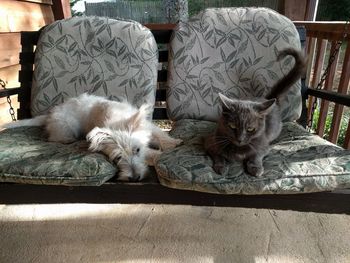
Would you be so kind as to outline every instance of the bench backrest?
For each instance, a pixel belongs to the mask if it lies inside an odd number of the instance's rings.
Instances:
[[[18,100],[20,103],[20,107],[18,110],[18,119],[31,118],[31,113],[30,106],[32,82],[34,66],[35,50],[41,31],[23,31],[21,34],[21,41],[22,49],[20,55],[20,61],[21,69],[19,73],[20,90],[18,96]],[[157,79],[158,83],[158,87],[156,93],[156,101],[153,115],[153,119],[158,120],[163,120],[168,119],[166,107],[166,90],[167,76],[168,46],[173,30],[176,26],[176,24],[146,24],[145,26],[149,28],[152,32],[159,47],[159,61],[161,66],[158,69],[158,75]],[[306,36],[305,27],[297,27],[301,42],[301,46],[305,47]]]
[[[155,104],[155,92],[157,85],[158,48],[152,33],[149,29],[135,21],[92,16],[93,17],[75,17],[56,21],[44,27],[40,35],[36,49],[31,97],[31,112],[33,116],[45,114],[53,107],[64,102],[69,98],[76,97],[83,93],[106,97],[115,101],[122,101],[126,100],[139,108],[143,103]]]
[[[202,11],[185,22],[180,22],[174,31],[174,36],[170,42],[169,71],[170,75],[168,83],[169,89],[167,101],[168,115],[172,120],[187,119],[197,119],[213,121],[217,120],[221,113],[221,105],[218,93],[222,93],[231,98],[241,99],[256,97],[264,97],[278,81],[284,77],[291,69],[295,63],[291,56],[278,60],[278,54],[286,48],[301,49],[300,40],[296,27],[290,19],[268,8],[254,7],[231,7],[229,8],[209,8]],[[300,81],[296,81],[279,100],[282,119],[286,121],[293,121],[299,118],[301,111]]]

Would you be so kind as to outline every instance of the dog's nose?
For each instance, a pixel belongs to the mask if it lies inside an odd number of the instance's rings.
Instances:
[[[138,175],[139,176],[130,177],[129,180],[131,182],[135,182],[140,181],[140,176]]]

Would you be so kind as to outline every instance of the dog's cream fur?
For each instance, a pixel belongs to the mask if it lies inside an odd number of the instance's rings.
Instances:
[[[83,94],[78,97],[69,99],[64,103],[53,108],[49,114],[36,117],[32,119],[22,120],[3,126],[9,128],[24,126],[45,126],[49,136],[48,140],[53,142],[70,143],[79,140],[85,136],[88,142],[90,142],[89,150],[102,152],[113,162],[118,166],[119,170],[118,180],[140,180],[144,178],[147,168],[147,164],[152,165],[162,150],[170,149],[181,143],[181,140],[172,138],[149,120],[152,110],[152,105],[144,104],[138,109],[127,102],[118,102],[109,100],[104,98],[86,94]],[[153,149],[148,146],[152,144],[156,145],[158,149]]]

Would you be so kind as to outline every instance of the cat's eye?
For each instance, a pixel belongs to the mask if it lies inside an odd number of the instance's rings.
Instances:
[[[137,148],[136,151],[136,153],[139,153],[140,152],[140,148]]]
[[[121,160],[121,156],[119,156],[121,155],[117,156],[114,158],[114,162],[117,163]]]
[[[228,125],[231,129],[236,129],[237,128],[235,124],[233,122],[229,122]]]
[[[249,132],[254,132],[255,130],[255,128],[253,127],[248,127],[247,130]]]

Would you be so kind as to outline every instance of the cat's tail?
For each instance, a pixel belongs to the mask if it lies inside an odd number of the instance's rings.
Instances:
[[[277,60],[279,61],[285,57],[289,55],[294,57],[295,62],[293,68],[289,71],[290,72],[281,79],[272,87],[270,92],[266,95],[266,99],[271,99],[280,97],[282,95],[289,90],[290,87],[298,80],[302,77],[306,70],[307,64],[307,60],[304,56],[302,52],[292,48],[288,48],[283,50],[278,54]]]
[[[41,115],[30,119],[26,119],[15,121],[17,122],[12,122],[5,124],[0,127],[5,128],[14,128],[26,126],[44,126],[46,122],[48,115]]]

